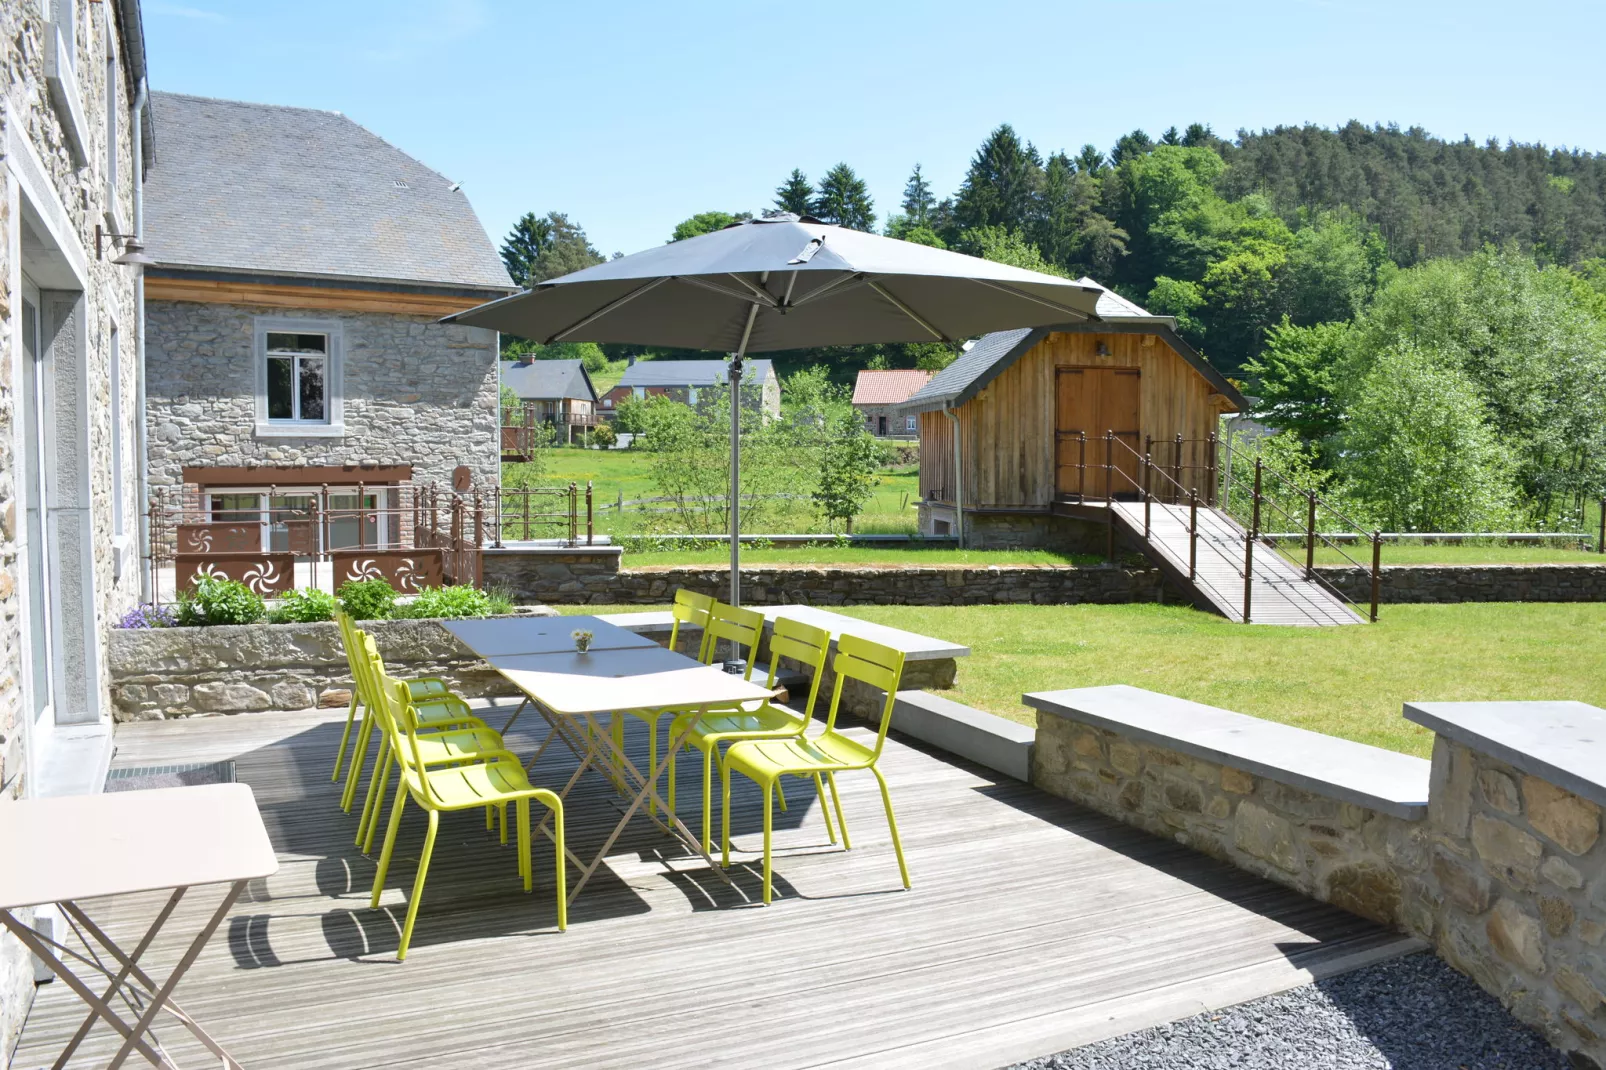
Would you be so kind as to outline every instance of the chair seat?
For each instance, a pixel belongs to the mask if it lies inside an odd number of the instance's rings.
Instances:
[[[736,742],[725,755],[729,767],[759,780],[773,779],[781,775],[811,775],[816,772],[838,771],[865,767],[873,761],[874,753],[864,746],[833,731],[829,731],[813,739],[799,738],[780,740]]]
[[[513,757],[498,757],[482,763],[427,770],[424,774],[437,808],[450,810],[471,808],[508,801],[508,795],[522,793],[543,793],[530,783],[520,763]],[[409,769],[407,776],[409,790],[422,795],[416,774]]]
[[[428,766],[471,758],[488,751],[505,749],[501,735],[490,728],[471,728],[437,733],[420,733],[416,736],[419,759]]]
[[[686,739],[687,744],[703,750],[722,742],[734,742],[746,739],[771,738],[779,734],[787,735],[801,733],[807,724],[796,712],[766,704],[751,712],[734,712],[700,715]]]
[[[427,699],[414,704],[419,729],[427,729],[447,725],[460,725],[478,729],[486,727],[484,721],[468,712],[469,709],[461,699],[453,695],[440,695],[432,701]]]

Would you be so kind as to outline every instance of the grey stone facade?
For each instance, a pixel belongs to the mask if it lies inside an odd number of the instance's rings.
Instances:
[[[1436,737],[1426,819],[1413,822],[1303,789],[1053,712],[1041,711],[1032,761],[1033,785],[1431,943],[1441,957],[1497,996],[1515,1014],[1572,1056],[1579,1068],[1606,1066],[1606,846],[1600,806],[1490,754]]]
[[[426,316],[152,300],[147,303],[147,403],[151,488],[177,487],[183,466],[412,464],[415,483],[438,482],[449,486],[454,467],[467,464],[482,485],[499,483],[498,374],[495,332],[461,325],[443,325]],[[343,345],[340,381],[329,386],[343,401],[343,435],[300,436],[260,432],[257,424],[258,354],[256,339],[258,322],[286,318],[338,326]]]
[[[126,234],[132,229],[134,169],[131,94],[143,55],[131,55],[118,23],[133,5],[62,0],[51,23],[38,2],[0,4],[0,39],[4,54],[4,97],[0,109],[0,153],[4,158],[0,213],[0,334],[6,341],[0,365],[0,804],[60,787],[42,781],[55,736],[52,724],[108,725],[110,702],[104,638],[113,620],[138,598],[138,573],[130,564],[136,506],[137,454],[133,432],[137,374],[136,268],[115,265],[116,244],[97,257],[95,228]],[[45,409],[36,415],[43,427],[44,501],[24,474],[30,397],[22,330],[24,294],[39,316]],[[33,974],[29,959],[10,933],[0,934],[0,1057],[10,1052],[31,998]],[[34,606],[43,607],[55,657],[35,672],[34,640],[27,623]],[[33,563],[49,561],[54,601],[29,578]],[[40,541],[29,540],[28,510],[42,506],[48,522]],[[49,696],[54,705],[42,719],[34,719],[35,699]],[[94,769],[68,769],[91,791]],[[115,393],[111,381],[115,337],[119,380]],[[121,531],[114,517],[114,492],[120,495]],[[122,470],[113,471],[114,434]]]

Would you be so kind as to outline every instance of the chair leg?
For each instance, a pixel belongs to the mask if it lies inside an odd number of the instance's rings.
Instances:
[[[658,742],[657,719],[655,718],[646,721],[649,737],[649,761],[644,775],[650,776],[652,770],[656,769],[658,764]],[[648,795],[648,810],[650,816],[657,814],[655,795]]]
[[[844,850],[851,850],[851,844],[847,826],[840,802],[840,797],[834,777],[834,772],[827,772],[825,776],[830,789]]]
[[[722,851],[721,864],[722,868],[728,868],[730,860],[730,825],[731,803],[730,773],[727,764],[722,760],[720,764],[722,787]]]
[[[667,782],[667,792],[666,803],[670,815],[677,813],[677,760],[678,754],[682,747],[672,747],[668,757],[666,773]],[[672,741],[677,734],[673,722],[668,736]]]
[[[763,903],[769,906],[772,896],[772,831],[773,823],[772,790],[775,780],[767,780],[764,785],[763,853]]]
[[[331,778],[332,782],[338,782],[341,768],[351,736],[357,705],[355,686],[348,707],[348,714],[344,729],[339,746],[333,772]]]
[[[439,812],[432,809],[429,813],[429,822],[416,876],[407,911],[401,939],[398,947],[397,960],[403,961],[407,952],[421,900],[439,824]]]
[[[896,825],[888,787],[882,774],[872,765],[871,770],[875,775],[880,787],[892,840],[896,855],[904,888],[908,890],[911,886],[909,876]]]
[[[822,776],[817,771],[813,777],[816,788],[822,814],[831,844],[834,845],[838,842],[827,800]]]
[[[369,745],[372,735],[372,723],[374,719],[372,712],[365,709],[365,713],[347,769],[346,785],[342,795],[341,805],[343,810],[349,814],[353,805],[358,781],[367,758]]]
[[[530,811],[528,798],[520,798],[516,803],[518,826],[517,836],[520,874],[523,880],[524,891],[529,894],[533,889],[533,866],[530,854]]]
[[[784,786],[779,779],[775,783],[780,809],[783,813],[787,812],[788,806],[784,790]]]
[[[407,793],[404,789],[398,791],[393,807],[379,862],[376,870],[371,897],[371,908],[378,908],[399,828],[401,818],[407,797]]]
[[[555,844],[557,914],[558,931],[565,931],[567,927],[567,901],[565,827],[563,806],[561,800],[553,799],[549,805],[552,811],[555,829],[554,840]]]
[[[711,811],[713,763],[714,755],[718,748],[718,743],[711,743],[704,752],[703,775],[702,847],[705,854],[711,854],[711,842],[712,822]]]
[[[357,833],[357,845],[366,853],[372,849],[374,834],[383,807],[388,786],[388,778],[395,758],[388,738],[381,739],[380,751],[360,818]]]

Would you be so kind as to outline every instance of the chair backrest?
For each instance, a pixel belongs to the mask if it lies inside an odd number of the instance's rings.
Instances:
[[[903,651],[844,633],[838,640],[837,645],[838,652],[833,662],[835,680],[830,708],[827,719],[827,732],[834,731],[845,680],[856,680],[886,693],[871,760],[879,756],[887,734],[905,659]]]
[[[746,661],[745,677],[750,679],[752,671],[757,644],[763,632],[765,622],[762,614],[756,611],[730,605],[716,601],[710,613],[701,660],[706,664],[712,663],[716,655],[718,640],[728,640],[734,645],[733,655]],[[742,653],[741,646],[747,647],[746,655]]]
[[[359,673],[358,648],[353,634],[356,629],[352,620],[344,611],[337,609],[333,615],[338,627],[343,650],[348,660],[348,666],[359,692],[359,698],[366,704],[366,700],[361,697],[361,687],[357,680]]]
[[[704,629],[697,653],[697,660],[706,661],[704,654],[708,645],[707,625],[709,613],[716,602],[713,598],[682,587],[676,591],[671,608],[673,623],[668,649],[677,649],[679,630],[683,622]]]
[[[775,620],[769,644],[769,668],[767,686],[774,690],[780,657],[789,657],[803,665],[809,672],[811,682],[808,698],[803,713],[805,721],[811,720],[829,655],[830,637],[828,630],[782,617]]]

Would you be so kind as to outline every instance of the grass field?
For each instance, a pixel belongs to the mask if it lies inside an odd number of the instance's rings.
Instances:
[[[1117,683],[1130,684],[1415,755],[1429,755],[1433,735],[1399,716],[1406,700],[1574,699],[1606,706],[1606,647],[1597,640],[1606,626],[1606,604],[1489,604],[1384,607],[1379,624],[1321,629],[1244,626],[1192,609],[1151,605],[1101,606],[847,607],[845,614],[969,645],[974,653],[959,662],[957,688],[944,695],[1024,723],[1034,723],[1034,713],[1018,703],[1022,692]],[[565,613],[638,611],[647,607],[562,607]]]
[[[1566,546],[1499,545],[1417,545],[1384,543],[1380,561],[1384,565],[1444,564],[1449,565],[1572,563],[1584,564],[1606,564],[1606,558],[1597,553]],[[1319,546],[1316,555],[1317,564],[1343,564],[1347,563],[1337,551]],[[1351,559],[1369,567],[1371,555],[1370,545],[1344,547]],[[1301,565],[1304,560],[1303,552],[1295,551],[1289,555]]]

